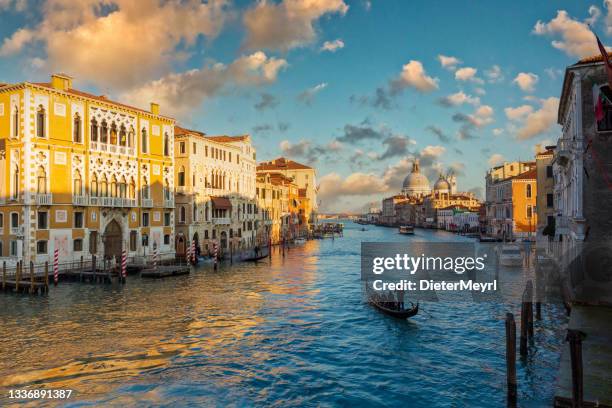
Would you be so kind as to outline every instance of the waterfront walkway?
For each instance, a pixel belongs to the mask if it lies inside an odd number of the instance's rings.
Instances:
[[[574,305],[572,309],[568,329],[582,331],[585,335],[582,344],[584,397],[585,406],[612,407],[612,308],[600,306],[582,306]],[[555,407],[572,407],[572,374],[569,342],[566,343],[563,350],[555,395]]]

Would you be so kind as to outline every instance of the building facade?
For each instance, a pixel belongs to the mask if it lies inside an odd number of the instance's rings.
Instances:
[[[259,239],[259,214],[256,196],[256,152],[249,135],[239,136],[210,136],[198,131],[191,130],[175,126],[175,164],[176,206],[175,210],[176,226],[176,251],[178,256],[184,256],[193,241],[198,252],[205,255],[212,253],[214,243],[223,256],[252,248]]]
[[[69,76],[57,74],[47,83],[25,82],[0,86],[0,224],[0,256],[11,261],[21,259],[38,263],[52,260],[56,248],[62,260],[89,259],[93,256],[110,259],[119,257],[125,248],[132,257],[146,257],[156,250],[160,257],[174,257],[174,223],[173,216],[174,160],[173,156],[174,120],[159,114],[159,106],[152,103],[150,112],[74,89]]]
[[[548,149],[535,155],[536,163],[537,197],[536,203],[537,221],[537,238],[542,240],[544,229],[548,226],[553,229],[555,222],[554,199],[554,188],[553,167],[552,162],[554,153],[554,149]]]

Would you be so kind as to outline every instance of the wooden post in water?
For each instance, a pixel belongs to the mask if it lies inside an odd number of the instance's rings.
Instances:
[[[233,265],[233,244],[234,243],[230,242],[230,265]]]
[[[19,282],[21,278],[21,269],[22,261],[19,261],[16,267],[16,274],[15,279],[16,277],[16,284],[15,289],[16,287],[16,292],[19,292]]]
[[[527,328],[528,314],[526,302],[525,300],[526,296],[526,291],[524,291],[522,300],[521,305],[521,311],[520,334],[520,353],[521,357],[527,357]]]
[[[48,272],[49,270],[49,265],[48,261],[45,262],[44,271],[45,290],[46,291],[48,292],[49,284]]]
[[[568,329],[567,334],[567,339],[570,344],[571,370],[572,370],[572,407],[577,408],[583,408],[583,373],[582,350],[582,341],[585,335],[582,331]]]
[[[2,289],[5,290],[6,284],[6,261],[3,261],[2,281]]]
[[[528,280],[526,288],[526,295],[527,317],[527,334],[529,339],[533,339],[534,335],[533,314],[533,284],[531,280]]]
[[[32,294],[34,293],[34,265],[33,261],[30,261],[30,288],[29,293]]]
[[[507,406],[516,406],[517,398],[517,389],[516,366],[516,325],[513,313],[507,313],[505,322],[506,342],[506,354],[507,376]]]

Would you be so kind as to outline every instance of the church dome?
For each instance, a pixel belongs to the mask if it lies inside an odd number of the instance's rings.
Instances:
[[[419,172],[419,164],[417,160],[414,161],[412,172],[403,180],[402,192],[408,196],[412,196],[425,195],[430,193],[430,186],[427,177]]]
[[[434,185],[434,190],[435,192],[444,193],[449,193],[451,188],[450,184],[441,174],[439,178]]]

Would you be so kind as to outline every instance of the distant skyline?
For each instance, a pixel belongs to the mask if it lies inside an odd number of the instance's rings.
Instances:
[[[421,160],[421,168],[433,184],[438,173],[452,170],[458,177],[458,189],[482,195],[485,172],[490,166],[513,160],[532,160],[537,145],[553,144],[561,131],[556,123],[558,103],[565,67],[598,52],[589,24],[607,45],[612,43],[612,0],[593,2],[572,1],[536,2],[522,0],[495,6],[485,1],[448,1],[430,2],[343,0],[193,1],[0,0],[0,82],[47,81],[51,72],[64,72],[74,77],[75,87],[147,108],[150,101],[160,102],[161,113],[176,117],[179,124],[211,134],[251,134],[261,162],[281,155],[317,167],[322,212],[353,211],[398,191],[416,156]]]

